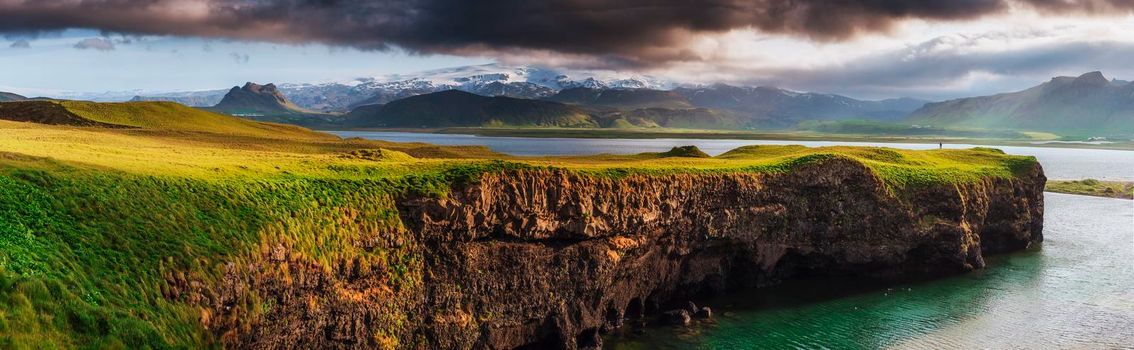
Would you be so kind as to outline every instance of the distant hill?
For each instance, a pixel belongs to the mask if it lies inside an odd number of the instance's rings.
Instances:
[[[83,101],[20,101],[0,104],[0,119],[45,124],[116,128],[132,128],[157,131],[198,132],[274,138],[327,138],[332,136],[315,132],[296,126],[259,122],[205,111],[170,102],[128,102],[106,103]]]
[[[275,85],[270,83],[262,85],[249,82],[241,87],[233,87],[215,106],[204,108],[206,110],[259,121],[277,122],[308,126],[323,125],[333,123],[335,118],[327,114],[312,111],[301,108],[289,101]]]
[[[303,114],[308,112],[288,101],[274,84],[261,85],[249,82],[241,87],[234,87],[214,106],[209,109],[235,115],[269,115],[292,114]]]
[[[644,108],[607,114],[598,119],[602,127],[618,128],[639,127],[655,127],[701,129],[740,129],[748,127],[754,122],[747,117],[739,115],[731,111],[703,108],[681,109],[659,108]]]
[[[1090,72],[1077,77],[1057,77],[1045,83],[1023,91],[986,96],[959,99],[929,104],[909,115],[908,122],[935,126],[1046,131],[1065,135],[1088,134],[1110,135],[1134,132],[1134,83],[1107,80],[1101,72]]]
[[[0,102],[20,101],[27,100],[27,98],[23,96],[17,94],[5,92],[0,92]]]
[[[743,128],[789,128],[808,120],[838,120],[865,119],[881,121],[899,120],[923,105],[926,101],[907,98],[873,101],[865,101],[832,94],[804,93],[771,87],[740,87],[718,84],[710,86],[695,88],[678,88],[670,91],[645,89],[612,89],[578,88],[566,89],[547,99],[554,101],[583,106],[608,108],[608,110],[592,110],[598,114],[611,113],[621,115],[630,124],[638,125],[643,119],[660,122],[659,126],[720,129]]]
[[[673,91],[686,98],[696,107],[722,109],[741,112],[751,118],[769,121],[789,126],[805,120],[845,120],[850,119],[897,120],[923,105],[926,101],[908,98],[873,101],[860,100],[832,94],[797,92],[773,87],[740,87],[719,84],[701,88],[678,88]]]
[[[565,103],[582,105],[632,109],[639,108],[656,108],[689,109],[695,107],[685,97],[675,92],[671,91],[644,89],[606,89],[584,88],[570,88],[561,91],[553,96],[547,98],[547,100]]]
[[[345,122],[348,126],[359,127],[447,127],[470,126],[548,126],[571,127],[597,127],[596,123],[589,114],[578,108],[556,102],[502,97],[487,97],[456,90],[450,90],[410,97],[378,106],[364,106],[356,109],[345,116]]]

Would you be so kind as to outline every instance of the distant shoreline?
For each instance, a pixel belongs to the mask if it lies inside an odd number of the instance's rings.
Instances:
[[[1046,184],[1045,191],[1049,192],[1088,196],[1134,200],[1134,182],[1126,181],[1102,181],[1091,179],[1085,179],[1083,180],[1049,180]]]
[[[1133,151],[1134,142],[1087,143],[1052,140],[1023,140],[917,136],[828,134],[808,132],[756,132],[732,130],[695,130],[677,129],[655,130],[585,129],[557,128],[501,128],[451,127],[449,128],[352,128],[346,129],[320,128],[319,131],[359,131],[473,135],[487,137],[573,138],[588,139],[724,139],[747,140],[876,142],[882,143],[957,144],[969,144],[987,146],[1004,146],[1062,148],[1097,149]]]

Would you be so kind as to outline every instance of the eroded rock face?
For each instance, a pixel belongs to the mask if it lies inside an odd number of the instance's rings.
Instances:
[[[401,249],[420,265],[411,269],[410,283],[393,289],[385,262],[340,261],[327,268],[302,257],[290,256],[285,247],[265,246],[262,258],[226,267],[226,277],[214,291],[184,292],[203,289],[189,278],[170,276],[171,299],[199,299],[207,308],[201,319],[230,348],[417,348],[424,349],[601,348],[601,334],[622,327],[624,321],[691,307],[687,301],[733,288],[758,287],[801,275],[851,275],[887,278],[958,273],[983,267],[985,254],[1022,249],[1042,240],[1043,190],[1045,179],[1039,165],[1015,179],[988,179],[978,183],[900,190],[888,189],[871,171],[855,161],[833,158],[781,174],[693,174],[608,178],[563,171],[521,170],[482,175],[474,184],[455,189],[447,198],[400,198],[396,202],[406,241],[373,249]],[[272,307],[254,312],[264,299]]]
[[[799,275],[847,274],[882,277],[959,273],[984,266],[984,254],[1022,249],[1042,240],[1042,191],[1045,179],[1039,166],[1017,179],[990,179],[972,184],[940,186],[893,193],[861,163],[835,158],[785,174],[766,175],[750,174],[639,176],[613,179],[551,171],[517,171],[483,176],[480,181],[443,199],[405,199],[398,205],[403,221],[425,247],[426,303],[422,308],[429,315],[420,328],[431,347],[508,349],[537,343],[572,348],[584,346],[594,332],[620,327],[623,318],[664,311],[675,302],[736,287],[755,287]],[[445,313],[466,314],[471,317],[453,317]]]

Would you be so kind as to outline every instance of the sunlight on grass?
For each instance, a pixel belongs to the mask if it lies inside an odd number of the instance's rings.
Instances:
[[[340,138],[295,127],[252,122],[160,103],[99,104],[68,101],[65,106],[79,116],[104,123],[135,126],[125,130],[0,121],[0,348],[204,348],[217,346],[215,336],[201,324],[208,310],[172,290],[170,281],[191,280],[214,286],[224,276],[226,263],[249,267],[273,247],[285,246],[290,257],[330,270],[349,262],[365,268],[382,270],[384,279],[376,282],[374,297],[397,301],[399,295],[421,287],[423,258],[402,227],[393,200],[409,195],[443,196],[455,186],[477,180],[482,173],[521,169],[538,170],[557,169],[602,177],[663,176],[672,174],[777,173],[836,158],[861,164],[891,186],[916,186],[1011,177],[1034,166],[1035,158],[1006,155],[994,149],[912,151],[873,147],[747,146],[711,158],[693,146],[656,153],[559,157],[520,157],[498,154],[479,146],[454,147]],[[266,297],[250,291],[232,308],[246,318],[264,314]],[[374,321],[381,334],[405,332],[396,301],[390,319]]]

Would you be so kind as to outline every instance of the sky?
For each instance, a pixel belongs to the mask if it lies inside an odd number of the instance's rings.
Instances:
[[[71,92],[142,91],[149,92],[222,89],[247,81],[287,83],[324,82],[490,63],[648,75],[687,84],[772,85],[796,90],[837,93],[860,98],[914,97],[935,100],[1019,90],[1059,76],[1101,71],[1111,78],[1134,79],[1134,0],[962,0],[940,1],[886,0],[710,0],[694,2],[679,0],[379,0],[0,0],[0,90],[39,96]]]

